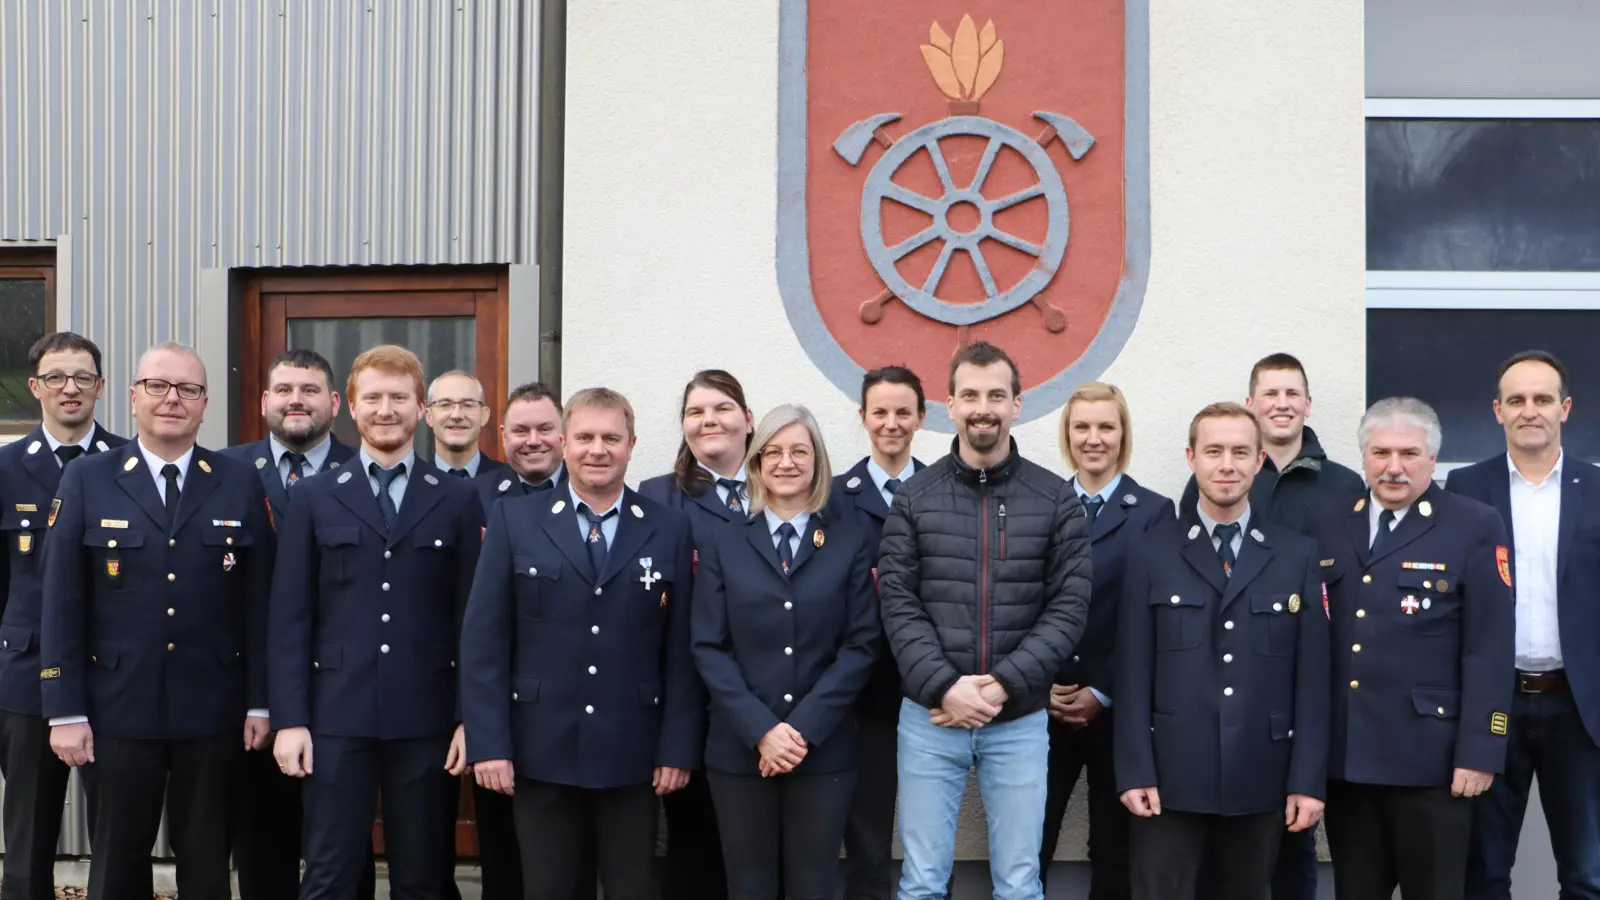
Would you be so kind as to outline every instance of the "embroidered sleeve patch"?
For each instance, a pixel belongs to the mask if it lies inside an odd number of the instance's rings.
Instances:
[[[1507,546],[1497,546],[1495,551],[1497,566],[1500,576],[1505,585],[1509,587],[1512,586],[1512,578],[1509,563],[1509,554]]]
[[[61,501],[58,497],[52,501],[51,510],[48,517],[47,528],[53,527],[59,512]]]
[[[1490,730],[1492,734],[1502,736],[1508,735],[1508,716],[1502,712],[1494,712],[1491,716]]]
[[[40,680],[46,680],[59,679],[62,670],[53,666],[52,668],[43,669],[40,674]]]
[[[1329,599],[1325,581],[1321,584],[1322,596],[1322,605],[1323,605],[1326,618],[1331,620],[1331,614],[1329,608]]]

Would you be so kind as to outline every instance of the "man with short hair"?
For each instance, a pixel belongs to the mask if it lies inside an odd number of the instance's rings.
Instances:
[[[1157,526],[1131,552],[1117,630],[1115,741],[1117,788],[1135,818],[1130,828],[1132,896],[1138,900],[1193,897],[1203,858],[1211,856],[1215,895],[1225,899],[1268,897],[1284,827],[1296,835],[1311,832],[1323,812],[1328,726],[1328,622],[1311,603],[1321,592],[1314,540],[1254,515],[1249,502],[1252,481],[1264,458],[1260,426],[1249,409],[1234,403],[1215,403],[1193,418],[1186,453],[1201,495],[1195,512]]]
[[[480,475],[505,471],[506,464],[483,455],[479,448],[479,437],[491,417],[483,386],[472,373],[461,370],[451,370],[436,377],[427,389],[427,422],[433,433],[434,464],[449,476],[471,479]]]
[[[28,435],[0,449],[0,528],[7,546],[0,556],[0,755],[0,773],[4,778],[4,869],[0,884],[0,900],[53,900],[53,871],[70,771],[50,750],[48,725],[42,717],[39,643],[42,591],[41,547],[47,532],[47,515],[66,466],[78,458],[122,447],[127,441],[96,424],[94,409],[104,387],[100,349],[89,339],[71,332],[57,332],[40,339],[29,349],[29,389],[40,402],[42,423]]]
[[[917,472],[897,491],[884,527],[878,575],[884,628],[902,676],[905,695],[899,719],[899,811],[905,856],[899,889],[901,900],[929,900],[945,897],[954,860],[957,814],[970,770],[975,765],[989,823],[989,853],[995,900],[1042,900],[1039,853],[1047,791],[1047,702],[1054,675],[1074,648],[1085,625],[1091,590],[1091,557],[1084,507],[1065,480],[1021,457],[1009,429],[1020,411],[1021,378],[1012,359],[993,344],[977,342],[964,347],[951,361],[948,408],[958,431],[949,455]]]
[[[530,382],[517,387],[508,396],[502,415],[500,434],[508,469],[482,472],[475,478],[487,514],[499,497],[529,494],[554,488],[566,475],[563,460],[562,407],[554,392],[542,382]]]
[[[626,488],[626,471],[635,441],[633,407],[609,388],[590,388],[573,395],[564,412],[566,480],[553,490],[506,498],[494,504],[462,634],[463,697],[469,758],[479,785],[512,796],[528,900],[568,900],[585,885],[584,842],[597,844],[600,878],[606,900],[648,900],[661,796],[683,789],[702,757],[707,701],[690,653],[689,614],[694,568],[690,528],[685,515]]]
[[[1319,554],[1331,627],[1333,693],[1326,818],[1338,900],[1390,897],[1397,884],[1405,898],[1450,898],[1463,896],[1473,802],[1503,769],[1512,697],[1515,623],[1508,543],[1504,523],[1492,507],[1433,486],[1433,477],[1442,434],[1437,414],[1419,399],[1399,397],[1377,401],[1363,416],[1358,430],[1370,495],[1324,516],[1318,529]]]
[[[1510,357],[1499,367],[1494,412],[1506,434],[1506,452],[1449,473],[1446,489],[1496,507],[1509,534],[1515,626],[1515,689],[1510,708],[1505,771],[1474,806],[1466,896],[1475,900],[1510,900],[1513,867],[1532,782],[1536,775],[1563,896],[1600,898],[1600,723],[1600,654],[1594,642],[1600,631],[1600,607],[1595,598],[1600,562],[1586,555],[1582,535],[1600,527],[1600,469],[1564,454],[1562,431],[1572,406],[1566,366],[1550,353],[1532,349]]]
[[[249,466],[195,444],[208,401],[205,366],[191,347],[164,342],[143,353],[129,394],[139,437],[117,450],[85,456],[66,468],[47,522],[50,532],[45,542],[41,662],[43,712],[52,726],[50,746],[69,766],[82,767],[94,801],[89,896],[95,900],[147,900],[153,892],[150,857],[166,806],[180,892],[186,897],[221,898],[231,895],[229,864],[244,748],[260,749],[270,732],[265,685],[266,609],[276,542],[261,481]]]
[[[356,453],[330,434],[342,402],[330,364],[321,354],[304,348],[281,352],[269,362],[260,407],[268,433],[266,438],[220,451],[253,467],[259,476],[275,521],[284,522],[298,483],[316,473],[340,468]],[[300,878],[302,808],[300,782],[285,775],[275,762],[270,741],[262,748],[245,754],[242,814],[233,852],[241,900],[278,900],[296,895]]]
[[[402,347],[380,344],[357,357],[348,378],[348,395],[362,442],[357,463],[311,477],[296,487],[277,564],[271,603],[269,685],[278,730],[273,755],[287,775],[304,779],[306,873],[300,889],[301,900],[342,900],[353,895],[360,880],[380,791],[391,895],[399,900],[434,900],[449,881],[448,796],[465,766],[456,672],[459,625],[479,553],[484,514],[471,485],[449,477],[413,452],[414,432],[421,417],[422,369],[415,355]]]

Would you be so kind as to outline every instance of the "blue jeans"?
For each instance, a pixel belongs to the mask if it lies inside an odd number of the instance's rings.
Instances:
[[[949,728],[931,725],[929,710],[906,699],[902,706],[898,730],[899,818],[904,854],[898,900],[942,900],[946,894],[953,866],[959,809],[971,767],[977,766],[979,788],[986,814],[994,900],[1044,900],[1038,867],[1048,780],[1048,737],[1046,713],[1042,710],[1012,721],[987,725],[980,729]]]
[[[1475,801],[1465,896],[1471,900],[1511,900],[1511,873],[1533,778],[1537,773],[1541,800],[1555,857],[1561,900],[1600,900],[1600,749],[1586,732],[1571,695],[1560,693],[1516,693],[1513,700],[1504,775],[1496,776],[1488,792]]]

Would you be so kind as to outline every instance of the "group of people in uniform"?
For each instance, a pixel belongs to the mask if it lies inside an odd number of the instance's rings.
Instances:
[[[817,419],[802,405],[780,405],[758,419],[730,372],[698,371],[682,392],[680,445],[673,471],[629,486],[636,417],[625,396],[597,386],[561,399],[539,382],[515,388],[499,412],[503,463],[477,449],[493,410],[470,372],[426,376],[413,352],[388,344],[361,353],[341,386],[325,358],[302,348],[271,360],[261,403],[267,438],[221,451],[196,445],[209,394],[204,363],[188,346],[160,343],[141,356],[129,393],[137,437],[114,436],[94,420],[106,383],[95,343],[67,331],[41,339],[28,359],[43,424],[0,450],[0,528],[7,543],[0,638],[0,743],[6,851],[0,899],[47,899],[70,769],[81,768],[89,804],[91,900],[150,897],[152,850],[165,809],[181,897],[229,899],[234,868],[242,900],[352,900],[373,895],[373,819],[380,810],[391,897],[452,899],[461,777],[469,772],[486,900],[633,900],[819,900],[842,878],[848,900],[928,900],[949,895],[960,794],[974,766],[989,818],[989,853],[996,900],[1040,900],[1071,791],[1086,771],[1092,898],[1312,898],[1316,889],[1315,831],[1324,814],[1340,900],[1505,897],[1530,781],[1538,773],[1564,893],[1600,898],[1600,673],[1592,660],[1600,610],[1583,591],[1600,560],[1593,473],[1559,446],[1571,400],[1562,363],[1533,350],[1502,365],[1493,408],[1507,432],[1508,453],[1433,481],[1442,435],[1437,415],[1414,397],[1379,400],[1360,419],[1361,474],[1330,461],[1308,426],[1309,382],[1298,359],[1274,353],[1251,369],[1246,403],[1211,403],[1192,419],[1185,454],[1194,475],[1177,504],[1133,480],[1131,410],[1115,385],[1082,384],[1059,416],[1066,480],[1023,458],[1009,430],[1021,407],[1018,366],[1002,349],[978,342],[958,352],[949,369],[951,453],[927,466],[910,452],[926,411],[922,379],[900,365],[866,373],[859,408],[872,453],[835,475]],[[330,433],[345,404],[361,438],[352,448]],[[905,854],[897,889],[891,852],[897,811]],[[414,448],[424,418],[434,434],[431,460]],[[654,863],[663,805],[668,855]]]

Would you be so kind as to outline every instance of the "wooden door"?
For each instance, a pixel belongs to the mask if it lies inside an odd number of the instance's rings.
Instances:
[[[473,372],[483,385],[491,416],[478,443],[485,454],[499,458],[498,424],[507,391],[505,368],[507,356],[507,270],[503,267],[423,267],[386,269],[277,271],[252,274],[246,284],[236,352],[240,371],[239,402],[232,418],[237,443],[264,438],[265,426],[258,411],[268,364],[275,355],[288,349],[314,349],[330,361],[338,383],[332,387],[343,395],[349,366],[360,352],[382,343],[400,344],[415,352],[423,363],[425,382],[452,368]],[[455,831],[458,856],[478,855],[470,774],[463,777]],[[333,431],[340,440],[353,446],[359,441],[346,399]],[[417,455],[432,460],[432,432],[424,422],[417,430]],[[384,853],[381,814],[372,832],[376,852]]]

